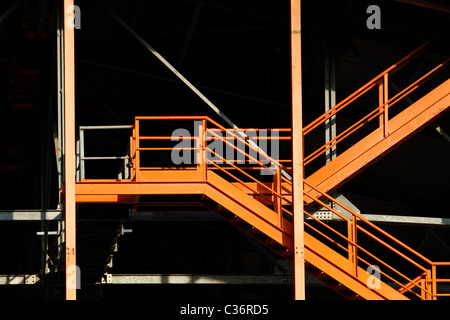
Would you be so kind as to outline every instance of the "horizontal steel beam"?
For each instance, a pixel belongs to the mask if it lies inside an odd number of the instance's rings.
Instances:
[[[46,221],[44,220],[51,221],[59,221],[63,220],[63,212],[59,210],[12,210],[8,211],[0,211],[0,221]]]
[[[31,285],[35,284],[40,281],[39,275],[35,274],[31,274],[27,275],[0,275],[0,285]]]
[[[102,279],[101,284],[155,284],[159,285],[164,284],[204,285],[268,285],[272,284],[283,285],[292,285],[293,283],[292,275],[207,275],[185,274],[106,274]]]
[[[394,215],[372,214],[359,214],[364,218],[373,223],[394,224],[412,225],[450,227],[450,218],[429,217],[409,216]],[[340,221],[344,220],[331,211],[325,210],[318,210],[320,211],[311,212],[312,215],[319,220]],[[312,220],[312,217],[305,217],[306,220]],[[344,216],[348,216],[349,214],[343,213]]]

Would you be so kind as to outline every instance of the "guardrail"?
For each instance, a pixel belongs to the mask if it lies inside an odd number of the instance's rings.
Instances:
[[[228,129],[207,117],[137,117],[130,142],[133,175],[136,179],[144,172],[158,172],[162,171],[183,172],[187,170],[198,172],[200,177],[206,181],[209,169],[221,173],[224,178],[247,190],[279,215],[279,226],[286,219],[291,221],[293,216],[291,194],[292,182],[282,175],[283,171],[291,173],[291,169],[281,163],[289,163],[288,159],[280,160],[270,156],[251,141],[268,141],[267,136],[260,137],[247,135],[249,129]],[[437,276],[437,268],[441,273],[445,266],[449,268],[445,274],[450,275],[450,262],[433,262],[366,219],[309,183],[305,179],[304,186],[321,194],[320,199],[311,197],[305,192],[304,197],[310,197],[318,205],[334,213],[346,223],[347,227],[342,230],[342,224],[337,224],[334,228],[326,222],[305,211],[305,229],[348,259],[352,266],[353,276],[358,277],[358,268],[364,268],[376,264],[380,266],[380,274],[391,283],[395,284],[399,292],[421,299],[436,299],[450,294],[438,292],[438,284],[450,282],[448,278]],[[157,152],[179,152],[184,151],[189,153],[191,161],[187,164],[155,166],[141,166],[142,153],[151,152],[153,158]],[[158,135],[142,134],[143,122],[157,122],[166,127],[170,122],[175,123],[174,128],[185,126],[174,135],[162,135],[158,127],[154,128]],[[290,129],[278,129],[287,135],[275,139],[289,142]],[[336,210],[337,206],[350,213],[349,217]],[[262,174],[258,169],[270,170],[271,175]],[[216,146],[220,144],[228,147],[229,153]],[[373,253],[375,247],[377,254],[382,251],[384,259]],[[172,145],[160,145],[170,141]],[[146,146],[142,146],[141,142],[146,142]],[[237,160],[237,155],[243,156]],[[178,146],[172,146],[176,142]]]
[[[79,126],[79,139],[77,142],[77,169],[76,173],[77,181],[80,181],[86,178],[85,169],[85,161],[106,160],[123,160],[123,164],[118,176],[118,179],[129,179],[130,176],[129,171],[130,155],[118,156],[85,156],[85,130],[118,130],[131,129],[134,127],[131,125],[106,125],[104,126]]]

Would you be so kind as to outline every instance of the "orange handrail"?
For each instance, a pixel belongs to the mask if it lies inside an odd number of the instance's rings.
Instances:
[[[314,199],[317,203],[338,216],[349,224],[356,224],[357,230],[362,232],[405,261],[410,263],[423,272],[416,279],[411,279],[396,269],[372,254],[349,238],[346,239],[349,246],[356,246],[359,250],[363,251],[408,282],[402,285],[402,282],[393,278],[386,273],[379,271],[391,280],[400,286],[399,293],[409,292],[419,297],[422,295],[431,299],[435,299],[439,296],[450,296],[450,294],[441,294],[437,293],[437,283],[450,282],[450,279],[438,279],[436,275],[436,266],[450,266],[450,262],[434,262],[425,257],[421,254],[408,246],[359,214],[353,211],[327,194],[322,192],[305,180],[303,183],[321,194],[325,198],[331,201],[351,214],[354,219],[349,219],[332,207],[319,199]],[[378,237],[357,223],[358,220],[364,223],[369,227],[407,251],[414,256],[429,266],[426,267]],[[430,288],[425,287],[420,281],[426,274],[430,274]],[[328,228],[331,228],[328,225],[317,219],[314,219]],[[420,289],[420,294],[413,292],[414,287]],[[336,231],[335,233],[342,237],[344,236]],[[358,255],[358,260],[362,259]],[[306,196],[308,193],[304,192]],[[306,214],[311,215],[305,212]]]
[[[308,164],[325,152],[332,148],[366,124],[378,116],[380,117],[380,127],[382,127],[384,135],[387,135],[389,117],[387,110],[418,88],[427,81],[450,65],[450,59],[446,60],[415,81],[393,97],[389,99],[387,91],[389,77],[400,70],[406,65],[418,57],[438,42],[448,30],[444,30],[440,35],[424,44],[405,57],[395,64],[385,70],[356,91],[310,123],[303,128],[303,134],[306,135],[321,125],[362,96],[377,86],[379,86],[379,102],[378,107],[348,128],[304,158],[304,165]]]

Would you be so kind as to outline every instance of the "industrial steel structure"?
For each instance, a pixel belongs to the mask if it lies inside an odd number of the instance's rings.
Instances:
[[[113,299],[133,296],[141,298],[296,299],[438,300],[450,298],[450,213],[446,204],[450,174],[450,117],[450,6],[444,1],[401,0],[365,1],[335,0],[262,2],[182,0],[172,2],[157,1],[13,0],[0,4],[2,112],[0,131],[0,296],[5,299]]]

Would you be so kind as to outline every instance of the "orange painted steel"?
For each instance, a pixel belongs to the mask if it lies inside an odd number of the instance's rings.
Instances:
[[[379,80],[378,84],[380,89],[379,98],[379,107],[368,114],[360,120],[348,128],[324,145],[309,155],[305,157],[305,165],[309,164],[319,156],[339,143],[373,119],[378,116],[380,117],[380,125],[385,133],[385,137],[387,133],[388,120],[388,109],[403,98],[415,90],[439,72],[448,67],[450,63],[450,59],[448,59],[440,64],[392,98],[389,100],[387,96],[388,80],[389,73],[384,73],[382,80]],[[318,122],[314,121],[315,125],[310,127],[311,129],[305,131],[305,135],[321,124],[332,116],[336,115],[337,111],[329,117],[328,116],[324,118],[323,122]],[[336,109],[339,111],[343,109]],[[369,91],[364,91],[365,93]]]
[[[390,77],[412,61],[417,58],[438,42],[450,30],[445,30],[439,36],[423,45],[380,74],[318,118],[303,128],[305,136],[362,96],[378,86],[378,107],[319,148],[305,157],[303,165],[307,165],[373,120],[378,117],[379,121],[378,129],[367,135],[334,159],[306,178],[309,182],[326,192],[330,192],[334,190],[389,152],[403,143],[431,122],[439,118],[449,110],[450,88],[450,82],[446,81],[394,117],[390,119],[389,110],[407,96],[422,86],[439,73],[449,67],[450,59],[447,59],[389,99],[388,89]],[[313,197],[306,199],[306,204],[310,205]],[[310,196],[316,192],[312,189],[308,189]],[[316,193],[316,197],[321,195]]]
[[[74,43],[75,41],[74,28],[69,26],[71,18],[73,20],[73,11],[69,10],[73,8],[74,0],[64,0],[63,5],[63,17],[64,30],[63,34],[64,46],[64,180],[64,190],[65,236],[65,275],[66,283],[65,288],[66,300],[76,300],[76,275],[76,218],[75,173],[76,175],[75,150],[75,50]]]
[[[242,133],[250,129],[228,129],[207,117],[136,117],[132,135],[130,139],[131,178],[127,180],[104,180],[86,179],[76,185],[77,202],[131,203],[139,204],[141,195],[200,195],[204,204],[284,257],[296,262],[296,276],[298,280],[295,297],[301,300],[304,296],[302,275],[305,269],[346,297],[370,299],[434,299],[450,295],[438,292],[438,283],[449,283],[450,279],[437,277],[437,271],[450,267],[450,262],[433,262],[332,198],[328,193],[397,146],[447,111],[450,105],[450,80],[446,81],[391,119],[389,109],[449,65],[449,58],[391,98],[388,93],[389,78],[437,42],[431,40],[382,73],[303,129],[303,134],[307,134],[372,89],[378,88],[378,107],[335,138],[305,158],[303,163],[302,140],[292,140],[292,159],[274,159],[253,144],[261,140],[288,141],[290,137],[249,137]],[[159,134],[154,136],[141,134],[144,123],[149,121],[170,122],[187,121],[196,123],[197,135],[183,138],[194,143],[188,147],[158,146],[153,143],[173,141],[172,137]],[[379,127],[346,151],[307,178],[302,177],[304,166],[378,116]],[[142,163],[143,153],[175,151],[190,151],[195,162],[177,166],[167,163],[149,166]],[[346,228],[333,228],[305,210],[314,204],[323,207],[344,221]],[[298,138],[295,134],[301,126],[301,110],[293,109],[293,129],[276,129]],[[379,279],[376,286],[370,287],[369,282],[375,279],[367,270],[376,265],[381,276],[393,285]],[[233,151],[231,160],[211,146],[217,141]],[[296,19],[292,33],[294,42],[300,46],[299,26]],[[301,93],[296,88],[293,92],[293,105],[301,104]],[[292,0],[291,7],[295,12],[300,9],[298,0]],[[257,175],[260,169],[270,170],[272,176]],[[297,74],[293,75],[297,84],[302,84]],[[282,172],[295,177],[293,181],[285,177]],[[341,214],[336,207],[342,208],[348,215]],[[143,146],[143,142],[152,143],[151,147]],[[290,167],[281,164],[291,162]],[[303,215],[310,218],[305,222]],[[234,159],[235,152],[240,159]],[[236,140],[240,147],[233,145]],[[304,212],[300,216],[298,208]]]
[[[308,177],[307,181],[327,192],[335,189],[357,174],[362,170],[411,137],[427,125],[441,116],[450,109],[450,80],[448,80],[390,120],[385,124],[389,131],[389,135],[384,135],[386,129],[383,126],[374,131]],[[314,191],[310,189],[312,195]]]
[[[174,117],[174,119],[201,120],[200,133],[196,140],[197,159],[205,159],[192,167],[142,167],[138,161],[142,161],[139,152],[150,152],[139,147],[139,142],[149,137],[140,136],[138,128],[145,121],[152,121],[162,117],[137,117],[131,140],[131,158],[135,172],[132,178],[127,180],[105,179],[85,179],[76,185],[76,202],[119,203],[130,203],[139,204],[141,195],[201,195],[217,204],[214,210],[238,226],[239,221],[245,221],[250,228],[243,226],[245,230],[286,258],[293,260],[295,249],[294,240],[294,227],[292,221],[292,183],[281,175],[281,168],[288,169],[274,159],[268,156],[278,169],[268,181],[262,181],[262,176],[255,175],[255,168],[262,168],[266,166],[245,150],[233,146],[234,150],[245,155],[246,162],[252,161],[253,166],[246,165],[241,168],[211,148],[205,140],[205,134],[212,127],[224,130],[222,126],[207,117]],[[303,192],[305,201],[313,202],[325,208],[342,219],[347,225],[343,232],[303,211],[310,219],[304,222],[304,254],[307,270],[313,267],[320,270],[319,280],[325,274],[341,284],[334,289],[338,291],[344,288],[355,293],[354,297],[369,299],[404,299],[408,298],[433,299],[449,295],[437,291],[439,283],[450,282],[450,279],[438,278],[436,273],[438,268],[450,267],[450,263],[445,262],[439,263],[431,261],[337,201],[310,182],[305,179]],[[367,283],[372,278],[365,268],[374,264],[381,265],[380,272],[383,278],[394,284],[395,288],[380,280],[380,288],[368,288]],[[377,245],[377,252],[390,252],[388,256],[395,256],[394,262],[389,263],[371,252]],[[233,135],[234,139],[239,140],[250,150],[251,146],[248,141],[238,135]],[[205,156],[207,152],[221,158],[222,162],[212,161]],[[337,211],[335,207],[340,207],[350,213],[350,218]],[[225,144],[230,141],[219,135],[215,136]],[[407,265],[408,274],[401,271],[401,264]],[[368,248],[365,244],[369,238],[371,244]],[[171,121],[172,117],[164,117],[165,121]],[[417,270],[416,274],[409,274],[412,269]],[[327,204],[325,200],[332,202],[334,205]],[[258,150],[258,158],[263,156]]]
[[[332,117],[345,108],[357,99],[379,84],[379,82],[383,80],[386,74],[392,75],[402,69],[409,63],[420,57],[425,52],[438,43],[450,30],[446,29],[434,38],[425,43],[390,67],[385,70],[353,93],[331,108],[326,112],[304,127],[303,130],[304,136]]]

